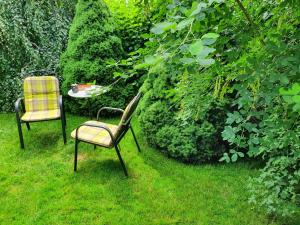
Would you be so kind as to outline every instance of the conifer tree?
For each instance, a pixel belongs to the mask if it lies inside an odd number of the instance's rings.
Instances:
[[[114,80],[113,76],[114,68],[110,66],[108,66],[107,61],[111,59],[118,60],[123,56],[124,52],[122,46],[121,40],[116,34],[113,18],[106,4],[101,0],[79,0],[76,6],[76,13],[70,28],[68,45],[67,49],[61,58],[61,68],[64,81],[63,84],[63,91],[66,94],[72,83],[86,83],[96,81],[97,84],[105,86],[111,84]],[[125,101],[123,96],[126,96],[126,90],[119,85],[116,89],[98,99],[98,105],[106,104],[120,107],[124,105]],[[81,111],[77,101],[68,100],[67,105],[69,110],[77,113]],[[82,109],[86,109],[86,107],[81,107]]]

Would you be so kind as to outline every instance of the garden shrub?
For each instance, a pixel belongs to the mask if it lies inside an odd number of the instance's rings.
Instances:
[[[109,7],[113,13],[115,19],[117,32],[122,41],[123,47],[125,52],[128,53],[134,52],[141,48],[143,48],[153,23],[159,20],[165,16],[166,10],[166,5],[172,1],[168,0],[141,1],[137,0],[127,1],[111,0],[104,0]]]
[[[174,102],[168,95],[168,90],[172,89],[176,83],[170,79],[175,77],[171,74],[162,73],[158,75],[153,74],[147,78],[141,90],[145,93],[141,101],[138,112],[140,125],[148,143],[158,148],[166,154],[185,162],[205,162],[218,159],[222,155],[226,148],[226,146],[221,137],[221,132],[224,126],[226,113],[224,103],[218,102],[209,96],[202,99],[198,98],[198,101],[205,102],[205,107],[198,111],[197,118],[192,118],[185,114],[186,110],[183,112],[185,98],[179,103]],[[193,92],[187,95],[199,93],[196,88]]]
[[[296,9],[293,1],[271,2],[273,1],[255,4],[255,11],[251,12],[254,18],[263,18],[255,21],[260,30],[250,41],[242,44],[249,50],[241,52],[234,65],[230,65],[231,69],[235,74],[234,83],[231,91],[237,95],[232,103],[232,112],[227,115],[226,126],[222,134],[224,139],[230,143],[230,152],[224,155],[223,160],[236,161],[240,157],[246,156],[264,160],[266,164],[258,177],[254,179],[250,186],[252,195],[250,202],[255,203],[265,209],[271,214],[287,216],[297,211],[300,201],[300,168],[299,115],[300,111],[299,102],[300,89],[298,85],[300,76],[299,66],[300,60],[300,33],[298,28],[300,23],[299,9]]]
[[[216,75],[209,74],[209,67],[215,63],[212,57],[215,50],[213,46],[219,35],[213,32],[209,27],[204,30],[200,23],[207,24],[211,15],[215,13],[208,4],[204,4],[202,8],[205,13],[203,17],[199,17],[198,3],[192,3],[188,1],[178,2],[174,1],[168,7],[168,12],[166,16],[166,21],[159,23],[153,27],[150,41],[146,43],[146,50],[141,53],[145,54],[145,62],[137,65],[135,69],[149,68],[149,74],[142,88],[144,95],[139,108],[139,121],[146,138],[150,144],[154,145],[170,156],[185,162],[206,162],[219,159],[226,149],[226,143],[222,140],[221,133],[224,127],[227,104],[225,100],[215,99],[212,93]]]
[[[106,0],[105,2],[109,7],[113,14],[115,20],[116,26],[115,28],[117,32],[119,37],[122,41],[123,47],[125,52],[128,53],[138,50],[139,48],[143,46],[146,39],[142,37],[144,34],[148,33],[151,27],[151,22],[145,14],[144,9],[140,7],[133,1],[128,2],[115,0]]]
[[[117,70],[113,73],[115,77],[120,77],[133,85],[136,91],[142,85],[145,80],[145,75],[149,72],[145,69],[137,70],[133,67],[142,61],[141,55],[147,55],[150,51],[158,45],[156,43],[146,41],[152,36],[148,34],[153,23],[165,17],[167,6],[172,0],[163,0],[143,1],[135,0],[129,1],[105,0],[105,1],[113,13],[116,26],[115,32],[122,41],[123,47],[126,54],[125,58],[119,61],[115,60],[110,60],[109,64]]]
[[[107,5],[101,0],[79,0],[76,6],[76,13],[70,28],[68,45],[67,49],[63,54],[61,58],[61,69],[64,80],[62,88],[65,95],[70,88],[71,84],[78,83],[87,83],[96,81],[96,84],[107,86],[115,81],[113,73],[116,69],[107,62],[111,60],[120,60],[124,55],[121,40],[115,33],[115,24]],[[113,86],[111,91],[94,99],[93,98],[92,107],[93,114],[101,106],[106,105],[114,107],[119,107],[123,108],[128,100],[134,93],[133,85],[122,80]],[[86,114],[88,108],[86,101],[79,101],[68,97],[66,104],[67,109],[71,112],[76,113]]]
[[[260,2],[246,1],[186,1],[174,1],[168,6],[169,10],[165,19],[153,27],[150,41],[145,44],[144,61],[134,68],[139,69],[147,68],[149,73],[142,89],[146,96],[141,101],[139,118],[141,126],[149,143],[155,145],[171,156],[187,162],[207,161],[223,154],[219,161],[235,162],[240,158],[254,158],[265,165],[258,177],[252,179],[249,186],[252,194],[250,202],[262,207],[270,214],[286,216],[298,211],[300,199],[299,119],[300,106],[299,101],[300,90],[299,57],[299,9],[297,1],[264,1]],[[167,115],[163,125],[156,121],[163,118]]]

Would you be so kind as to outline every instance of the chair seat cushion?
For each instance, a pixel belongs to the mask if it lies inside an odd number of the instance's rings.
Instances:
[[[78,133],[78,138],[79,140],[94,144],[99,145],[110,148],[114,146],[113,145],[111,138],[109,134],[106,130],[102,128],[85,126],[84,125],[79,128]],[[115,136],[118,130],[119,126],[100,122],[96,121],[88,121],[83,124],[106,126],[105,127],[109,128],[115,138]],[[71,136],[76,139],[76,128],[73,132],[72,130]]]
[[[21,118],[22,121],[28,122],[39,121],[55,119],[60,118],[60,109],[53,109],[55,110],[38,111],[30,112],[26,112]]]

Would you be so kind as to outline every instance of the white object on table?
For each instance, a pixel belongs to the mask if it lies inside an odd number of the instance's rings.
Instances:
[[[97,85],[92,85],[92,86],[83,90],[81,90],[75,93],[74,93],[71,88],[68,92],[68,95],[75,98],[88,98],[98,96],[106,92],[107,92],[107,88],[106,90],[105,87]]]
[[[91,103],[89,99],[89,98],[98,96],[105,93],[110,89],[107,87],[96,85],[91,85],[91,87],[86,88],[75,93],[74,93],[71,88],[68,92],[68,95],[75,98],[87,98],[88,103],[89,107],[88,105],[90,119],[92,119],[91,108]]]

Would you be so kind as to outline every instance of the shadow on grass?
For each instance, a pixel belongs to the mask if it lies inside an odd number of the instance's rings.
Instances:
[[[87,159],[89,160],[84,160],[78,161],[77,168],[76,176],[81,178],[84,179],[93,179],[98,180],[100,179],[101,181],[115,179],[126,179],[126,177],[124,174],[123,170],[119,161],[117,160],[109,159],[99,160]]]
[[[58,132],[54,131],[48,132],[50,131],[33,131],[35,132],[30,131],[25,135],[24,136],[25,149],[27,152],[27,150],[31,152],[40,153],[52,151],[55,149],[55,151],[57,150],[57,146],[60,140],[61,141],[63,145],[62,136],[63,135]]]

